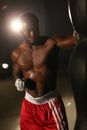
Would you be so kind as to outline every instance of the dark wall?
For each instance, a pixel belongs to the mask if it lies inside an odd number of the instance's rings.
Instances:
[[[72,32],[72,28],[68,15],[68,7],[67,0],[21,0],[12,0],[4,1],[2,0],[1,5],[0,15],[1,19],[0,22],[0,53],[0,63],[2,62],[9,61],[10,63],[11,59],[11,53],[12,51],[23,39],[20,34],[15,33],[10,30],[9,25],[10,21],[15,17],[20,15],[22,13],[26,11],[29,11],[37,15],[39,19],[40,30],[40,34],[43,35],[50,36],[55,34],[64,35],[70,35]],[[7,8],[2,8],[5,7]]]
[[[70,35],[72,32],[72,27],[69,19],[68,12],[68,4],[67,0],[50,0],[50,3],[49,1],[49,0],[45,2],[46,11],[46,15],[47,27],[46,32],[49,36],[49,34],[52,35],[56,33],[62,35]]]

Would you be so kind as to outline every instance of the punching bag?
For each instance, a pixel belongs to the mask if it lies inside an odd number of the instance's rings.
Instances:
[[[85,42],[80,42],[74,49],[70,58],[69,67],[69,74],[72,88],[75,101],[77,114],[75,126],[74,130],[87,130],[87,100],[86,102],[87,98],[87,70],[86,72],[87,68],[87,41],[83,41]]]
[[[74,130],[87,130],[87,100],[86,102],[87,96],[87,64],[87,0],[68,0],[68,10],[70,19],[73,29],[77,31],[80,35],[80,39],[78,44],[73,50],[70,58],[69,67],[69,75],[73,92],[74,97],[76,105],[77,116],[76,117],[76,121],[75,125]]]
[[[87,70],[86,72],[87,68],[87,41],[83,41],[85,42],[82,42],[76,46],[72,52],[70,59],[69,66],[69,72],[71,83],[72,85],[75,98],[77,104],[76,104],[78,109],[81,109],[81,111],[85,109],[86,107],[86,114],[87,112],[87,103],[85,101],[87,98]]]
[[[72,20],[75,27],[77,31],[77,32],[81,33],[85,36],[87,36],[87,0],[69,0],[69,4],[71,13]]]

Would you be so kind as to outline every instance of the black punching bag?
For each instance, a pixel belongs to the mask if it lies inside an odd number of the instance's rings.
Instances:
[[[75,27],[77,31],[78,32],[85,36],[87,36],[87,0],[69,0],[69,4],[71,12],[72,20]]]
[[[74,130],[87,130],[87,100],[86,102],[87,98],[87,70],[86,72],[87,68],[87,41],[83,41],[85,42],[82,42],[75,47],[73,51],[70,59],[69,68],[70,79],[72,87],[73,93],[75,99],[76,107],[77,114],[75,126]]]
[[[86,109],[86,114],[87,112],[87,103],[85,101],[87,98],[87,70],[86,72],[87,68],[87,41],[83,41],[85,42],[82,42],[76,46],[72,52],[72,54],[70,58],[69,66],[69,70],[70,78],[74,94],[76,102],[77,108],[77,109],[81,109],[81,111],[85,109]]]
[[[73,49],[70,59],[69,68],[69,72],[71,83],[72,88],[75,100],[76,106],[77,115],[74,130],[87,130],[87,98],[87,66],[87,0],[69,0],[69,5],[68,5],[70,8],[69,13],[70,13],[69,17],[71,16],[70,20],[71,20],[72,25],[73,29],[75,29],[80,35],[80,40],[77,46]]]

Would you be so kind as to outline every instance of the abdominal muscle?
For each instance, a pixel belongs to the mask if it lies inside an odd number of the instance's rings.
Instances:
[[[47,89],[47,87],[50,88],[47,82],[48,82],[47,78],[48,80],[48,71],[44,70],[45,71],[39,70],[35,70],[37,69],[33,70],[30,70],[26,72],[23,73],[25,79],[29,79],[27,78],[34,80],[36,83],[36,88],[33,90],[29,90],[29,89],[25,87],[25,91],[27,91],[30,95],[31,93],[31,96],[35,97],[39,97],[42,96],[50,91],[50,89]]]

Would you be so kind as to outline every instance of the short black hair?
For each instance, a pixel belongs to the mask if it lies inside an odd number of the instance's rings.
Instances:
[[[19,16],[19,20],[27,24],[28,25],[29,23],[32,27],[35,26],[39,26],[39,20],[37,16],[32,13],[28,12],[25,12]]]

